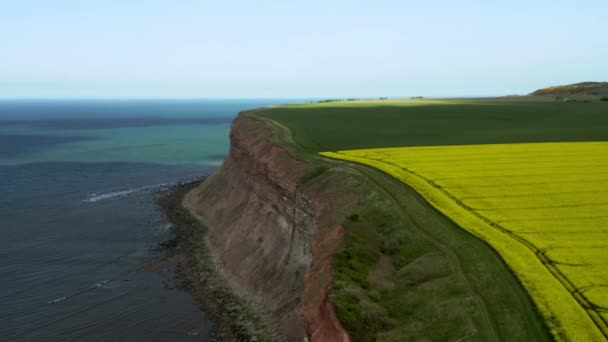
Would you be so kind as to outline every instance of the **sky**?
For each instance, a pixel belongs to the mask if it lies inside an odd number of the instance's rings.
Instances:
[[[459,96],[485,96],[528,93],[540,87],[584,81],[608,81],[608,1],[514,0],[409,1],[405,0],[350,1],[312,0],[303,1],[107,0],[0,0],[0,98],[265,98]]]

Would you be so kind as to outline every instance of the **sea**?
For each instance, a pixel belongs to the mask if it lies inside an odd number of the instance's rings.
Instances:
[[[150,270],[145,266],[160,257],[159,244],[170,237],[172,226],[155,203],[159,195],[177,184],[194,180],[209,174],[220,165],[229,150],[229,130],[231,121],[239,111],[292,101],[280,100],[0,100],[0,341],[209,341],[213,324],[189,294],[173,285],[174,269]]]

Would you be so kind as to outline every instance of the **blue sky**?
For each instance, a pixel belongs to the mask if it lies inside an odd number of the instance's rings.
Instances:
[[[102,0],[8,0],[0,3],[0,97],[273,97],[286,97],[469,96],[527,93],[541,86],[592,80],[608,81],[608,19],[608,1],[592,0],[581,2],[556,0],[415,1],[317,1]]]

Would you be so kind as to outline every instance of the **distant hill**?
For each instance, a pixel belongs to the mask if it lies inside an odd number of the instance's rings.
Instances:
[[[583,82],[569,85],[557,86],[553,86],[539,89],[529,95],[554,95],[558,96],[569,95],[608,95],[608,82]]]

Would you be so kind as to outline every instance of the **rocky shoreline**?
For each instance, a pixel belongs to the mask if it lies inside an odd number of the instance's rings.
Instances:
[[[220,167],[202,183],[185,194],[180,207],[187,209],[187,221],[202,222],[206,226],[204,238],[185,238],[194,242],[207,241],[206,245],[191,249],[194,256],[204,248],[204,255],[193,259],[212,260],[215,265],[210,276],[193,275],[193,279],[217,277],[238,296],[228,298],[246,298],[229,306],[221,305],[222,310],[238,309],[227,313],[233,331],[243,334],[245,341],[252,335],[255,339],[288,342],[317,341],[350,341],[335,312],[329,294],[332,283],[332,257],[341,248],[344,229],[341,222],[352,213],[359,200],[357,179],[341,168],[329,167],[315,156],[298,154],[298,148],[293,142],[289,131],[275,122],[250,112],[242,112],[232,123],[230,137],[230,152]],[[206,267],[211,263],[199,261],[192,269]],[[205,287],[205,284],[193,283],[191,287]]]
[[[220,269],[214,261],[208,246],[207,228],[183,205],[184,197],[192,190],[199,186],[205,179],[178,186],[169,193],[158,200],[158,204],[174,227],[174,236],[160,245],[164,257],[157,263],[171,263],[175,265],[176,271],[176,285],[190,293],[194,297],[210,320],[214,322],[214,328],[211,334],[211,341],[271,341],[266,326],[262,322],[253,308],[252,304],[236,293],[228,284]]]
[[[204,181],[183,187],[166,197],[160,204],[168,217],[175,225],[175,241],[167,241],[166,246],[173,246],[180,285],[191,293],[217,325],[218,339],[232,341],[318,341],[350,341],[349,337],[338,319],[329,295],[332,283],[332,257],[341,248],[344,230],[341,223],[355,208],[360,198],[357,179],[341,168],[328,167],[313,156],[299,156],[287,130],[274,122],[250,112],[243,112],[232,123],[230,152],[220,167]]]

